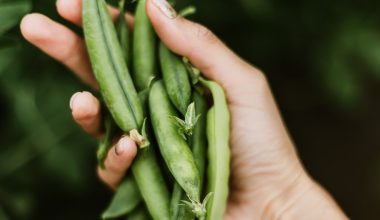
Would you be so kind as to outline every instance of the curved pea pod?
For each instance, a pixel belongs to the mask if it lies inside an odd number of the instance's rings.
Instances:
[[[99,85],[101,93],[110,112],[118,126],[126,133],[135,130],[140,130],[143,124],[144,116],[142,106],[123,58],[121,49],[117,39],[116,31],[104,0],[84,0],[82,5],[83,7],[83,25],[86,43],[94,73]],[[149,211],[154,219],[161,220],[169,219],[169,194],[158,165],[153,150],[151,146],[140,151],[132,164],[132,171],[139,189]]]
[[[105,159],[109,150],[112,146],[112,142],[114,137],[118,130],[117,126],[116,125],[111,116],[110,116],[108,111],[104,111],[104,124],[105,132],[104,137],[100,140],[97,152],[97,156],[98,164],[100,168],[105,169],[104,162]]]
[[[119,42],[118,43],[116,32],[104,0],[83,0],[83,24],[85,39],[93,70],[101,91],[102,95],[107,106],[116,123],[123,131],[128,132],[132,130],[141,128],[144,119],[143,114],[142,106],[139,99],[123,57]]]
[[[196,123],[191,136],[189,139],[190,146],[200,175],[201,186],[203,186],[203,182],[205,170],[206,156],[207,145],[206,128],[206,120],[208,107],[205,98],[197,91],[193,91],[193,98],[195,109],[195,113],[200,116]],[[173,189],[171,204],[171,219],[181,220],[190,219],[194,218],[193,214],[187,210],[186,206],[180,205],[181,200],[186,200],[182,189],[177,183]],[[202,187],[200,189],[200,193],[202,193]]]
[[[208,113],[207,118],[208,158],[208,176],[207,191],[213,193],[211,198],[207,205],[207,220],[218,220],[223,218],[227,202],[228,192],[228,185],[230,169],[230,153],[229,142],[230,120],[230,116],[223,89],[215,82],[205,80],[201,78],[200,80],[202,84],[210,90],[212,95],[214,104]]]
[[[102,219],[113,219],[127,214],[131,212],[139,205],[142,200],[142,199],[136,184],[132,176],[128,175],[125,180],[121,183],[114,195],[110,204],[107,208],[102,214]]]
[[[146,0],[138,0],[135,14],[133,36],[133,63],[134,69],[133,74],[133,78],[138,91],[144,90],[149,87],[149,84],[152,78],[156,77],[156,64],[155,60],[156,46],[156,38],[155,34],[148,17],[147,16],[145,7],[146,3]]]
[[[160,169],[155,157],[153,150],[149,148],[153,147],[152,145],[146,149],[142,149],[139,153],[134,160],[132,167],[133,174],[137,183],[138,187],[147,207],[148,210],[153,219],[158,220],[166,220],[170,219],[169,207],[170,203],[169,192],[167,188]]]
[[[177,126],[170,120],[170,116],[175,116],[176,112],[171,104],[164,87],[162,81],[156,81],[153,85],[149,94],[149,109],[154,132],[162,155],[170,171],[178,183],[186,193],[190,200],[201,209],[200,196],[200,176],[191,151],[183,137],[179,134]],[[200,212],[204,214],[202,209]]]
[[[193,130],[193,134],[191,137],[191,147],[197,167],[199,171],[200,175],[201,182],[201,186],[203,186],[205,170],[206,157],[207,145],[206,128],[207,116],[208,106],[204,97],[197,91],[193,92],[193,97],[195,105],[195,110],[196,114],[200,116]]]
[[[171,101],[176,108],[184,115],[191,101],[191,87],[189,78],[187,72],[187,70],[181,58],[173,53],[161,42],[159,46],[159,56],[161,67],[163,79],[165,86],[167,92]]]
[[[129,29],[126,21],[125,14],[125,0],[121,0],[120,2],[119,0],[119,5],[118,10],[119,8],[119,14],[118,18],[116,22],[116,30],[118,38],[126,64],[129,65],[131,60],[131,38]]]
[[[177,220],[179,215],[180,209],[181,209],[180,202],[182,199],[186,199],[184,197],[184,193],[180,185],[176,182],[175,182],[172,193],[171,201],[170,206],[170,219],[173,220]]]
[[[195,218],[194,214],[190,211],[187,209],[185,208],[187,207],[179,206],[181,207],[178,212],[178,216],[177,216],[176,220],[194,220]]]
[[[170,206],[170,210],[171,220],[192,220],[195,218],[195,214],[191,211],[190,212],[189,207],[185,206],[182,201],[186,201],[189,202],[185,195],[184,191],[178,183],[176,182],[173,188],[172,198]]]

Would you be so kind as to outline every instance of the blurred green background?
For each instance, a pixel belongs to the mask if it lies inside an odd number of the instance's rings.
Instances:
[[[313,177],[330,191],[349,216],[354,219],[377,219],[380,215],[380,104],[380,1],[368,0],[356,1],[328,0],[312,1],[247,0],[192,0],[193,4],[198,7],[198,13],[191,18],[206,25],[241,56],[264,71],[269,80],[287,125],[307,169]],[[0,196],[0,219],[98,219],[99,214],[109,201],[111,194],[97,179],[95,171],[95,156],[96,142],[83,133],[73,122],[68,105],[70,97],[74,92],[89,89],[64,67],[22,39],[18,26],[21,17],[28,12],[39,12],[67,25],[81,34],[79,29],[61,19],[55,9],[55,1],[37,0],[0,0]],[[190,1],[179,3],[178,8]]]

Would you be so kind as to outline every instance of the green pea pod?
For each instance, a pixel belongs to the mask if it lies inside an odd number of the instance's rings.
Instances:
[[[228,187],[230,164],[229,131],[230,133],[230,116],[226,99],[223,89],[215,82],[205,80],[201,78],[200,80],[202,84],[210,90],[213,98],[214,105],[209,111],[207,117],[208,159],[208,176],[207,191],[213,193],[211,198],[207,205],[207,220],[218,220],[223,218],[227,202],[228,192],[229,187]]]
[[[137,94],[139,94],[139,97],[143,105],[143,109],[145,114],[147,114],[147,110],[148,106],[147,104],[148,102],[149,88],[147,89],[145,89],[141,91]]]
[[[110,116],[108,111],[104,111],[104,118],[105,134],[101,141],[99,142],[99,146],[97,151],[97,155],[98,165],[103,169],[105,169],[104,162],[105,159],[109,150],[112,145],[112,142],[116,132],[117,132],[117,127],[111,116]]]
[[[131,39],[129,28],[128,28],[125,16],[125,0],[120,0],[119,3],[119,15],[116,24],[116,28],[117,34],[122,50],[122,51],[127,67],[130,63],[131,59],[131,51],[130,53],[131,47]]]
[[[164,87],[162,81],[156,81],[153,85],[149,94],[149,108],[154,132],[156,136],[160,151],[168,167],[175,179],[185,191],[191,200],[199,203],[200,197],[200,180],[199,173],[197,168],[191,151],[186,142],[179,133],[176,125],[170,120],[170,116],[176,116],[176,111],[172,106]]]
[[[86,43],[94,73],[99,85],[102,95],[107,106],[116,123],[123,131],[128,132],[132,130],[141,128],[144,119],[143,115],[142,106],[123,58],[122,51],[118,42],[116,32],[104,0],[83,0],[83,25]]]
[[[193,134],[191,138],[191,146],[195,161],[196,164],[199,171],[201,182],[201,186],[203,186],[205,171],[206,155],[207,145],[206,128],[207,116],[208,106],[204,97],[198,91],[193,92],[193,97],[195,105],[195,110],[197,115],[200,115],[199,119],[194,127]]]
[[[147,16],[146,11],[146,0],[138,0],[135,15],[133,37],[133,66],[134,64],[133,78],[138,91],[140,91],[148,88],[150,82],[156,75],[155,52],[156,54],[156,39],[154,31]]]
[[[178,216],[177,216],[176,220],[193,220],[195,219],[195,215],[185,207],[184,206],[180,206],[180,208],[178,212]]]
[[[171,204],[170,208],[171,220],[192,220],[195,218],[195,214],[189,210],[189,208],[184,205],[181,201],[188,201],[188,198],[186,198],[184,191],[178,183],[175,183],[173,190]]]
[[[142,199],[136,184],[132,176],[128,175],[125,180],[121,183],[114,195],[110,204],[107,208],[102,214],[102,219],[111,219],[120,217],[129,213],[139,205],[142,200]]]
[[[117,125],[126,133],[135,130],[140,130],[144,120],[144,116],[142,106],[133,84],[124,60],[120,46],[117,40],[116,31],[104,0],[83,0],[83,25],[86,43],[94,73],[106,104]],[[161,220],[169,219],[169,194],[164,181],[151,146],[139,152],[132,166],[132,171],[139,189],[149,211],[154,219]]]
[[[132,167],[132,170],[139,189],[147,207],[153,219],[158,220],[166,220],[170,219],[169,208],[170,199],[169,198],[169,193],[164,180],[160,169],[155,157],[153,150],[149,148],[153,147],[152,145],[145,149],[142,149],[134,160]]]
[[[142,206],[137,207],[133,212],[132,212],[127,216],[127,220],[149,220],[153,219],[149,216],[149,214],[146,209]]]
[[[170,206],[170,219],[173,220],[177,220],[179,215],[179,212],[181,208],[180,203],[180,201],[184,199],[184,194],[182,189],[180,185],[176,182],[175,182],[172,193],[171,201]]]
[[[203,186],[204,175],[205,171],[206,153],[207,146],[206,127],[206,119],[208,107],[205,99],[199,92],[195,91],[193,94],[193,98],[195,106],[196,115],[201,115],[195,126],[193,130],[193,133],[189,140],[196,164],[200,174],[201,184]],[[190,220],[194,218],[194,215],[183,205],[179,205],[181,200],[187,200],[184,196],[182,188],[177,184],[176,184],[173,189],[171,204],[171,219],[182,220]],[[202,191],[202,187],[200,192]]]
[[[159,48],[159,56],[163,78],[164,84],[170,99],[174,106],[184,115],[191,101],[191,87],[189,77],[188,78],[187,70],[181,58],[173,53],[161,42]]]

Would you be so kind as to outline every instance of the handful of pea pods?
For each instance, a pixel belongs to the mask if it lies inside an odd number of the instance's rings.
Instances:
[[[134,29],[133,34],[127,27],[124,15],[125,1],[121,0],[119,4],[120,15],[114,25],[104,0],[83,0],[83,25],[86,44],[92,66],[105,106],[104,119],[106,134],[100,143],[97,155],[100,166],[104,169],[103,161],[114,136],[120,132],[131,137],[139,145],[139,152],[132,165],[131,171],[117,189],[111,202],[102,215],[102,219],[114,219],[126,216],[130,219],[185,220],[197,219],[222,220],[227,201],[230,159],[229,140],[229,113],[223,89],[217,83],[202,78],[197,70],[182,58],[168,49],[164,43],[159,42],[145,12],[146,0],[138,0],[135,12]],[[212,104],[207,103],[204,94],[205,89],[211,92]]]

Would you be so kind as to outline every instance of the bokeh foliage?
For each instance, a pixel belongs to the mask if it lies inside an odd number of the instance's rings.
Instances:
[[[246,0],[229,1],[224,0],[192,0],[199,12],[191,18],[208,26],[242,57],[263,70],[266,74],[303,161],[310,173],[332,193],[350,217],[357,219],[376,219],[380,214],[377,207],[380,202],[380,129],[379,102],[380,88],[380,2],[371,0],[353,1],[334,0],[308,1]],[[60,64],[45,55],[22,39],[18,26],[23,15],[32,11],[42,13],[69,26],[80,34],[81,30],[64,21],[56,14],[55,1],[37,0],[0,0],[0,149],[0,219],[96,219],[107,203],[111,194],[95,177],[95,141],[85,135],[72,121],[68,101],[73,92],[89,89]],[[178,9],[191,1],[179,1]]]

